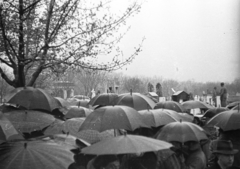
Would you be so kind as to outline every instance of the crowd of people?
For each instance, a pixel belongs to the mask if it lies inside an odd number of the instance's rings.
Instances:
[[[211,127],[205,126],[207,121],[204,121],[200,126],[205,129],[208,139],[197,141],[189,141],[182,143],[175,141],[169,142],[174,146],[170,149],[157,151],[158,152],[148,152],[140,154],[122,155],[110,155],[92,156],[80,154],[75,155],[76,163],[72,164],[69,168],[94,169],[163,169],[235,169],[240,168],[240,129],[236,130],[225,131],[220,128],[216,127]],[[133,131],[126,131],[130,134],[134,134],[141,135],[153,138],[156,138],[158,134],[161,130],[162,126],[158,127],[149,129],[145,128],[140,128]],[[219,94],[216,87],[214,87],[213,98],[213,102],[216,103],[216,96],[220,94],[221,106],[225,107],[227,103],[227,90],[224,86],[224,82],[220,84],[221,88]]]

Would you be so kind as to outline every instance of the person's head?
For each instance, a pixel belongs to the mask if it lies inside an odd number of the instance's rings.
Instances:
[[[222,83],[219,84],[223,87],[224,85],[223,81]]]
[[[199,142],[195,141],[188,141],[184,143],[184,145],[185,149],[189,152],[199,150],[201,147]]]
[[[115,166],[115,168],[119,168],[120,164],[119,159],[118,160],[117,156],[113,155],[100,155],[102,156],[98,156],[95,160],[93,164],[93,166],[97,169],[107,169],[114,168],[111,166]]]
[[[217,88],[215,85],[214,89],[216,90]]]
[[[233,149],[233,146],[231,141],[229,140],[217,140],[213,141],[213,143],[214,146],[212,152],[214,154],[215,154],[218,160],[219,165],[220,165],[226,168],[232,166],[232,165],[234,161],[234,155],[239,152],[238,151],[237,149]]]

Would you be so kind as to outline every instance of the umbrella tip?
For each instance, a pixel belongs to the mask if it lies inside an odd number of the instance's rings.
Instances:
[[[24,147],[26,150],[27,146],[27,143],[24,143]]]

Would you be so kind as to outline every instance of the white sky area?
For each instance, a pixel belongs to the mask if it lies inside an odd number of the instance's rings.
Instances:
[[[144,36],[146,39],[143,44],[142,52],[137,56],[132,63],[121,70],[124,74],[132,76],[150,76],[148,77],[158,76],[167,79],[173,79],[181,81],[190,80],[194,80],[198,82],[231,82],[236,78],[240,76],[240,0],[148,0],[143,5],[140,13],[133,17],[128,23],[132,27],[121,43],[125,57],[132,52],[134,46],[138,45]],[[120,7],[124,0],[117,0]]]

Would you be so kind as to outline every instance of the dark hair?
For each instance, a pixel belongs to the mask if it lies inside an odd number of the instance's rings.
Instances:
[[[117,156],[113,155],[99,155],[101,156],[97,156],[93,163],[93,165],[96,169],[107,166],[108,164],[114,161],[118,160]]]
[[[221,86],[225,86],[224,85],[223,81],[222,83],[220,83]]]

